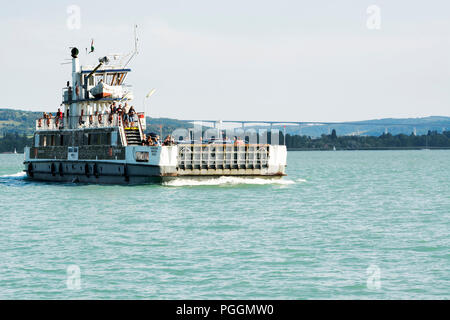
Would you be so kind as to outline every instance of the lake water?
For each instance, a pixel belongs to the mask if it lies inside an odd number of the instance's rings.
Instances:
[[[27,181],[21,172],[23,155],[0,155],[0,299],[95,299],[177,299],[181,298],[202,299],[435,299],[450,298],[450,151],[416,151],[288,152],[288,176],[279,182],[225,178],[201,183],[133,186],[109,186],[41,183]]]

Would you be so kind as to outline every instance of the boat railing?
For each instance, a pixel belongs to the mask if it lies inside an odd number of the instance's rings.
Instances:
[[[237,169],[241,168],[252,169],[259,169],[267,166],[269,157],[269,145],[265,144],[254,144],[236,145],[232,144],[178,144],[178,166],[183,169],[207,169],[211,168],[218,169]]]
[[[36,120],[36,130],[55,130],[81,128],[99,128],[118,127],[120,120],[120,115],[116,114],[102,113],[97,114],[78,116],[72,116],[59,118],[55,117],[41,118]]]
[[[101,113],[96,114],[78,116],[78,128],[99,128],[118,127],[121,119],[119,114]]]
[[[57,130],[62,129],[64,128],[67,121],[67,119],[65,118],[48,117],[46,118],[40,118],[36,120],[36,125],[35,129],[38,130]]]

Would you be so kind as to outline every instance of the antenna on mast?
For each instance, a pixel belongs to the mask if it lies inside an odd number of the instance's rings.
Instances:
[[[130,58],[128,60],[124,65],[125,68],[129,63],[134,57],[134,56],[138,54],[138,44],[137,29],[137,25],[134,25],[134,42],[135,46],[134,50],[131,54]]]

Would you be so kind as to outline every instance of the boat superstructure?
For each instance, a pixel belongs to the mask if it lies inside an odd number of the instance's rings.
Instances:
[[[47,116],[36,120],[36,130],[34,135],[33,146],[25,148],[25,170],[28,177],[35,180],[97,183],[132,184],[156,182],[173,179],[224,176],[280,177],[285,175],[287,148],[282,145],[273,145],[265,143],[243,143],[239,144],[216,140],[208,143],[189,139],[192,132],[187,133],[188,137],[178,143],[145,145],[146,120],[144,112],[137,112],[133,122],[124,120],[122,115],[111,111],[112,105],[131,104],[133,97],[132,89],[124,82],[131,69],[120,66],[109,66],[107,57],[101,58],[97,66],[84,68],[80,65],[77,48],[73,48],[71,52],[72,60],[72,79],[63,90],[62,99],[62,108],[55,116]]]

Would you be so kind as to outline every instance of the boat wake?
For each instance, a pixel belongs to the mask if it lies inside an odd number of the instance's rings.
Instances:
[[[0,175],[0,178],[10,178],[21,179],[26,177],[26,173],[22,171],[14,174],[3,175]]]
[[[230,185],[288,185],[295,184],[295,182],[291,180],[285,179],[270,179],[260,178],[238,177],[225,177],[213,178],[191,179],[179,179],[168,181],[163,183],[164,186],[180,187],[181,186],[207,186]]]

